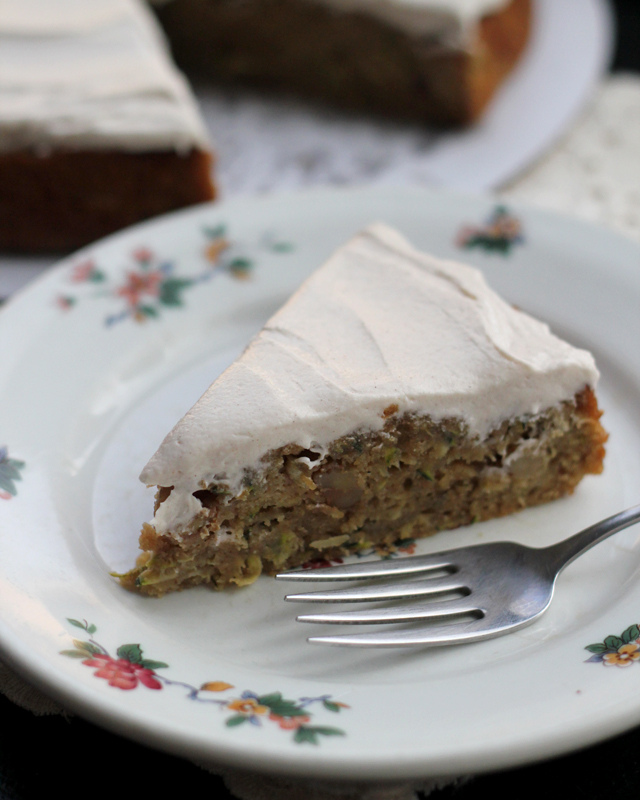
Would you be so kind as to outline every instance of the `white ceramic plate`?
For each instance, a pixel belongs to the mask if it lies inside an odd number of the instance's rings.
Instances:
[[[479,265],[508,299],[542,317],[573,342],[594,350],[602,372],[600,396],[610,437],[605,474],[586,478],[573,497],[504,519],[437,536],[418,545],[422,551],[503,537],[544,545],[638,501],[640,479],[640,320],[640,251],[637,245],[597,228],[516,206],[502,214],[502,238],[486,227],[496,200],[407,189],[323,191],[199,207],[122,232],[68,259],[7,304],[0,313],[0,648],[6,662],[75,711],[123,734],[200,761],[289,774],[372,779],[450,775],[494,769],[550,756],[606,737],[640,723],[635,644],[619,655],[620,640],[607,639],[609,667],[584,647],[623,633],[638,621],[640,601],[638,532],[632,528],[598,546],[565,570],[550,612],[536,625],[504,638],[457,648],[371,651],[317,647],[306,643],[307,628],[294,621],[295,608],[282,602],[285,586],[265,577],[244,591],[217,593],[196,589],[154,601],[128,593],[111,578],[108,570],[131,565],[140,523],[151,516],[152,498],[136,476],[167,430],[282,301],[340,243],[373,219],[393,223],[418,245],[442,256],[464,258]]]

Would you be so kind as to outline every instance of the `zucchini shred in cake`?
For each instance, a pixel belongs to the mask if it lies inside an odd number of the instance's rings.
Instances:
[[[223,373],[166,438],[141,475],[142,482],[158,487],[153,522],[143,524],[137,567],[119,578],[127,588],[155,596],[203,583],[215,588],[249,584],[262,573],[271,574],[320,558],[335,559],[368,547],[387,547],[399,539],[415,538],[502,515],[570,494],[585,474],[601,472],[606,438],[594,392],[598,377],[592,355],[555,337],[546,325],[507,304],[489,288],[479,270],[417,252],[397,231],[376,223],[355,236],[318,269],[269,321],[234,364]]]

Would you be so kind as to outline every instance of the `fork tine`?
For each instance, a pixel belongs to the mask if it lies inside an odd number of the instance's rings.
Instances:
[[[315,644],[324,644],[357,647],[380,647],[439,646],[468,643],[494,637],[504,633],[504,629],[487,628],[486,620],[481,617],[475,620],[464,622],[451,622],[440,625],[412,626],[407,628],[378,632],[314,636],[307,638],[309,642]]]
[[[315,569],[298,569],[278,574],[274,577],[281,580],[310,581],[350,580],[413,574],[440,569],[452,568],[456,550],[450,550],[432,554],[428,554],[393,560],[389,559],[380,561],[362,562]]]
[[[457,574],[437,578],[408,581],[392,584],[376,584],[338,589],[300,593],[285,596],[285,600],[296,602],[359,602],[425,596],[466,589],[465,584]]]
[[[403,622],[454,616],[465,614],[478,614],[482,613],[476,604],[466,597],[442,602],[431,602],[407,605],[402,607],[387,607],[359,610],[350,610],[325,613],[306,614],[297,616],[297,620],[301,622],[335,624],[371,624]]]

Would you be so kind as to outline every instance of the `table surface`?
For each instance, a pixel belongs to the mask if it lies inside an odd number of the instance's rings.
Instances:
[[[46,795],[55,779],[63,792],[91,792],[95,789],[114,796],[129,794],[163,797],[177,785],[184,787],[193,795],[214,793],[224,799],[233,797],[222,778],[211,774],[182,759],[157,752],[99,728],[77,717],[35,716],[0,695],[0,800],[25,800]],[[636,789],[640,776],[640,727],[630,732],[585,750],[543,763],[502,772],[474,777],[433,791],[429,796],[435,800],[473,800],[484,795],[521,797],[525,786],[534,794],[596,799],[615,796]],[[613,71],[629,71],[640,73],[640,3],[636,0],[613,0],[618,19],[617,44],[612,66]],[[259,790],[250,795],[258,800]]]

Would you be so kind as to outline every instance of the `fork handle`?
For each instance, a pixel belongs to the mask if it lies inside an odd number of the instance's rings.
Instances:
[[[556,572],[559,572],[584,552],[610,536],[640,521],[640,505],[637,505],[611,516],[556,544],[544,549]]]

